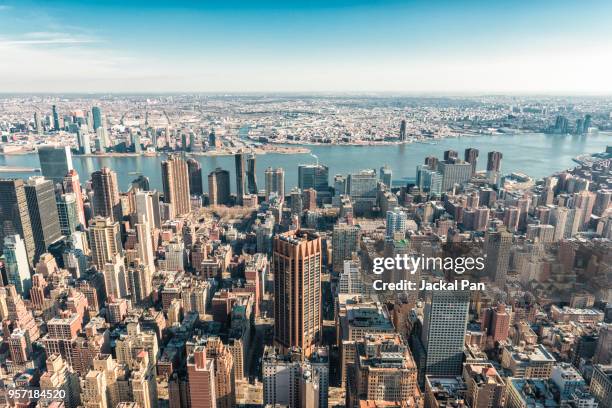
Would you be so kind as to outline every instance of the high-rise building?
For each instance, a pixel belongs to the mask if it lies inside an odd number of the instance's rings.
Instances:
[[[503,156],[502,152],[492,151],[488,153],[487,167],[487,171],[500,172],[501,168],[501,163]]]
[[[406,120],[404,119],[400,122],[399,139],[401,141],[405,141],[406,139]]]
[[[15,286],[16,291],[23,297],[29,297],[29,292],[32,286],[32,282],[25,244],[22,238],[18,235],[8,235],[4,237],[3,248],[4,261],[8,283]]]
[[[427,192],[435,194],[441,194],[442,190],[442,183],[443,179],[442,175],[435,170],[433,170],[427,165],[418,165],[417,168],[417,175],[416,184],[419,189],[423,192]]]
[[[55,131],[59,131],[60,129],[60,127],[59,114],[58,114],[56,105],[52,105],[52,110],[53,130]]]
[[[358,251],[359,247],[360,233],[360,227],[356,225],[350,225],[346,223],[339,223],[334,225],[332,235],[332,258],[333,270],[338,273],[343,270],[345,261],[352,259],[352,254]]]
[[[498,285],[502,287],[505,284],[509,267],[509,259],[512,242],[513,234],[505,229],[497,231],[489,230],[485,232],[485,250],[487,258],[485,264],[485,273]]]
[[[453,150],[445,150],[443,154],[443,160],[452,162],[453,160],[458,159],[459,155],[459,154],[457,151]]]
[[[407,220],[407,216],[405,212],[400,209],[401,208],[396,207],[391,211],[387,211],[386,218],[386,238],[393,238],[394,234],[398,232],[404,233],[406,230]]]
[[[230,202],[230,176],[229,172],[220,168],[217,168],[209,174],[208,177],[209,199],[210,205],[228,205]]]
[[[257,194],[258,192],[256,174],[256,154],[249,154],[246,160],[246,173],[247,185],[249,194]]]
[[[266,199],[269,198],[272,193],[275,193],[279,199],[284,200],[285,192],[285,174],[283,168],[272,168],[270,167],[265,170],[265,183]]]
[[[442,191],[450,191],[456,184],[460,185],[470,180],[472,173],[472,167],[470,163],[464,162],[455,159],[452,161],[444,161],[438,163],[438,171],[442,176]]]
[[[91,176],[93,195],[93,212],[95,216],[107,217],[114,221],[120,221],[122,217],[122,213],[117,178],[117,174],[106,166],[97,171],[93,172]]]
[[[285,352],[297,346],[305,356],[310,356],[321,338],[322,323],[321,310],[321,278],[322,256],[321,238],[316,234],[301,230],[294,230],[275,236],[273,243],[274,305],[274,336],[275,344]]]
[[[69,236],[74,232],[75,232],[80,224],[78,217],[78,212],[75,194],[71,193],[61,194],[57,199],[57,209],[59,220],[60,231],[62,235]]]
[[[389,166],[385,165],[386,166],[381,167],[379,177],[380,181],[384,184],[389,188],[391,188],[392,180],[392,170]]]
[[[167,160],[162,162],[162,180],[164,195],[164,201],[171,204],[175,216],[179,216],[187,214],[191,211],[189,175],[187,162],[177,155],[170,155]]]
[[[29,178],[25,189],[30,217],[35,246],[35,250],[34,261],[36,262],[39,256],[47,251],[50,245],[58,241],[62,236],[60,228],[58,212],[56,203],[54,186],[52,182],[40,176],[35,176]]]
[[[40,146],[38,149],[38,155],[41,168],[41,172],[43,176],[51,180],[55,183],[62,183],[65,175],[73,168],[72,158],[70,148],[69,146],[58,147],[54,146]]]
[[[77,138],[79,149],[78,148],[79,153],[88,155],[91,154],[91,140],[89,132],[79,130],[77,134]]]
[[[303,164],[298,166],[298,186],[300,189],[313,188],[319,193],[328,191],[329,187],[329,171],[328,167],[320,164]]]
[[[495,308],[489,308],[484,311],[482,326],[487,335],[495,342],[505,341],[508,337],[511,318],[510,314],[506,309],[506,305],[502,303]]]
[[[194,408],[216,408],[216,398],[214,373],[215,369],[213,359],[208,359],[205,346],[197,346],[194,350],[193,354],[188,358],[187,366],[189,395],[190,406]]]
[[[102,126],[102,114],[100,108],[96,106],[95,106],[93,107],[92,108],[93,128],[94,132],[95,131],[100,127]]]
[[[425,374],[440,376],[461,376],[466,329],[468,320],[470,297],[470,292],[457,290],[435,290],[430,293],[426,305],[421,339],[424,346],[426,355],[425,362]]]
[[[504,380],[491,363],[476,363],[474,364],[465,364],[463,371],[463,379],[466,384],[467,390],[466,400],[471,408],[482,408],[499,407],[504,406],[506,387]]]
[[[134,198],[136,214],[137,219],[144,217],[149,225],[151,231],[155,228],[161,228],[161,222],[158,193],[149,191],[137,191]]]
[[[86,225],[85,217],[84,212],[84,202],[78,173],[73,169],[68,172],[64,177],[63,182],[63,188],[65,193],[70,193],[74,194],[77,210],[77,215],[79,223],[84,226]]]
[[[188,158],[187,162],[189,174],[189,182],[190,194],[200,196],[203,194],[203,190],[202,169],[200,163],[196,160],[192,158]]]
[[[95,217],[92,221],[89,228],[89,242],[91,251],[92,261],[99,271],[103,271],[105,263],[114,261],[116,255],[122,251],[120,231],[118,222],[113,222],[109,217]]]
[[[347,186],[348,193],[352,199],[354,211],[359,214],[366,213],[376,206],[377,196],[378,194],[376,172],[372,168],[367,170],[362,170],[357,173],[349,174]]]
[[[595,364],[593,367],[593,374],[591,379],[590,388],[591,393],[599,403],[601,407],[608,407],[612,398],[612,365]]]
[[[246,193],[246,168],[246,158],[244,153],[241,152],[234,155],[235,160],[236,182],[236,201],[237,205],[243,205],[243,197]]]
[[[19,179],[0,179],[0,224],[2,227],[0,230],[0,238],[3,242],[5,236],[19,234],[24,241],[30,266],[34,266],[35,245],[25,189],[23,180]]]
[[[469,163],[472,167],[472,175],[476,174],[477,166],[477,159],[479,155],[479,150],[474,148],[467,148],[466,150],[465,148],[465,153],[464,160]]]

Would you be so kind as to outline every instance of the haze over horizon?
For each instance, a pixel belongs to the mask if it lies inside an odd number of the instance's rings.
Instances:
[[[40,1],[0,1],[0,53],[4,56],[0,68],[0,92],[8,93],[342,93],[449,94],[453,95],[478,94],[612,95],[612,27],[608,21],[612,13],[612,3],[604,1],[575,2],[567,1],[542,1],[535,4],[525,1],[502,1],[492,5],[482,1],[451,2],[399,1],[260,1],[256,3],[245,1],[135,1],[128,4],[114,0],[97,3],[59,0],[50,4]]]

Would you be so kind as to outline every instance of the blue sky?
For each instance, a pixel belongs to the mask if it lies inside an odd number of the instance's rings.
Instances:
[[[196,92],[321,91],[436,93],[612,93],[612,2],[608,1],[318,1],[118,1],[0,1],[0,91],[81,92],[130,92],[181,91]]]

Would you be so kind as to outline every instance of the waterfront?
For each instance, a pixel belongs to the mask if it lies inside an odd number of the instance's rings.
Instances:
[[[571,159],[581,154],[602,152],[612,141],[612,134],[608,133],[581,135],[557,135],[534,133],[518,134],[470,136],[437,140],[434,144],[418,143],[399,145],[367,146],[308,146],[313,154],[317,156],[320,162],[330,167],[330,184],[334,174],[345,174],[367,168],[374,168],[378,171],[381,165],[386,164],[393,169],[393,177],[396,182],[414,177],[417,165],[423,162],[424,157],[431,155],[442,157],[443,151],[450,149],[458,150],[462,158],[464,148],[471,147],[479,149],[478,169],[483,169],[486,165],[486,156],[488,151],[497,150],[503,153],[502,169],[504,174],[512,172],[523,172],[533,177],[540,178],[576,165]],[[87,157],[73,156],[73,163],[83,182],[88,179],[91,173],[103,166],[110,167],[117,172],[121,189],[126,190],[130,182],[140,173],[149,177],[153,188],[161,188],[160,163],[166,156],[160,156],[98,157]],[[316,159],[308,154],[279,154],[269,153],[257,156],[257,176],[260,190],[264,188],[264,170],[269,166],[285,168],[286,174],[286,185],[289,189],[297,184],[297,165],[303,163],[313,163]],[[230,171],[233,181],[234,173],[234,161],[232,156],[194,156],[202,165],[206,186],[206,175],[216,167],[221,167]],[[0,166],[40,168],[36,154],[0,156]],[[28,177],[29,173],[16,173],[4,172],[1,177],[12,177],[23,178]],[[236,187],[232,181],[232,190]]]

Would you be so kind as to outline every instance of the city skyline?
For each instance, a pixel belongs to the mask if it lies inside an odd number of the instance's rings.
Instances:
[[[307,2],[183,2],[170,4],[166,1],[92,4],[88,2],[61,1],[52,3],[7,1],[0,4],[0,51],[11,56],[0,68],[0,88],[5,92],[379,92],[450,94],[506,93],[549,94],[612,94],[612,79],[607,74],[612,66],[612,48],[606,40],[612,32],[605,20],[612,10],[610,3],[600,1],[589,2],[588,6],[573,2],[537,2],[510,1],[492,5],[479,1],[456,4],[449,2],[430,4],[426,2],[365,1]]]

